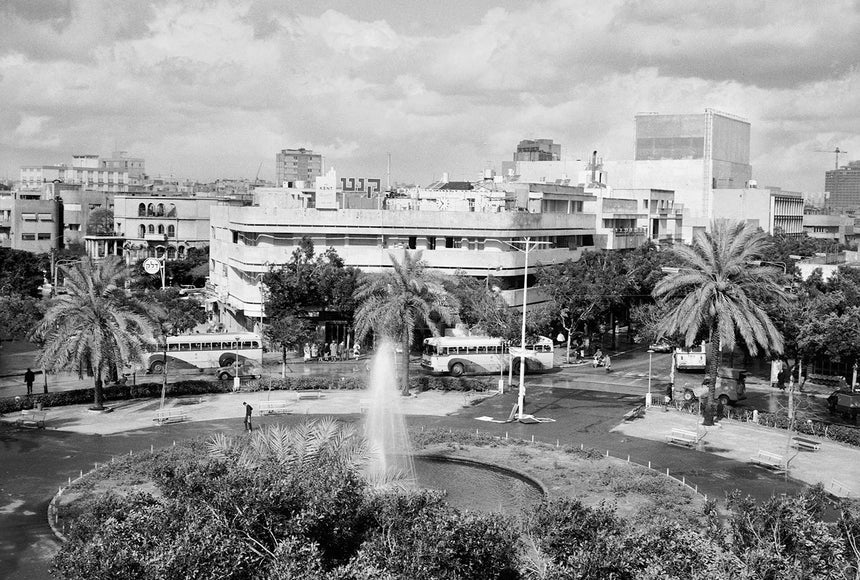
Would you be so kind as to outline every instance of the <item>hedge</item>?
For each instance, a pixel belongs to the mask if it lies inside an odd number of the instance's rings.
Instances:
[[[366,378],[359,376],[352,376],[337,378],[322,376],[300,376],[265,377],[243,383],[243,389],[254,390],[353,390],[366,388]],[[31,408],[41,402],[45,408],[79,404],[91,404],[94,399],[94,388],[84,388],[36,395],[29,397],[24,396],[0,398],[0,414],[15,412],[25,408]],[[490,386],[486,380],[479,378],[422,376],[410,376],[410,387],[419,392],[431,390],[454,391],[485,391]],[[148,382],[135,385],[111,385],[103,388],[103,402],[141,398],[156,398],[161,396],[162,383],[158,382]],[[226,393],[232,391],[232,380],[216,381],[192,380],[184,380],[168,384],[166,394],[173,397],[185,395],[200,395],[210,393]]]

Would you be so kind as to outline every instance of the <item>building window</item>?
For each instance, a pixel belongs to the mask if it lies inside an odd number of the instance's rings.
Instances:
[[[175,226],[173,225],[169,225],[167,229],[167,235],[170,237],[174,237],[175,235]]]
[[[37,221],[36,214],[34,213],[22,213],[22,220],[28,222],[35,222]]]
[[[146,228],[145,226],[141,224],[139,227],[138,232],[138,237],[144,237],[146,233]]]
[[[21,235],[21,239],[24,241],[34,241],[35,239],[35,234],[29,233],[25,233]]]
[[[179,259],[184,259],[185,257],[185,247],[183,246],[179,246],[177,250],[177,254]]]
[[[409,237],[408,238],[408,248],[412,250],[416,250],[417,239],[415,236],[411,236]]]
[[[156,215],[160,217],[164,215],[164,205],[160,203],[156,206]]]
[[[157,233],[159,234],[163,234],[165,233],[165,229],[163,224],[159,224],[157,229]]]
[[[151,223],[147,228],[148,233],[150,234],[154,234],[155,232],[154,226]]]
[[[146,208],[145,204],[141,203],[140,203],[138,207],[138,215],[139,217],[146,216]]]
[[[39,240],[50,240],[51,238],[51,234],[49,233],[38,233],[37,238]]]
[[[435,250],[436,248],[436,238],[434,237],[431,237],[427,238],[427,249],[430,250]]]
[[[150,203],[147,207],[147,216],[154,216],[155,214],[155,210],[154,205]]]
[[[80,231],[80,224],[72,223],[67,224],[67,229],[71,231]]]
[[[445,248],[449,249],[454,248],[454,238],[452,237],[446,237],[445,240]]]
[[[41,222],[53,222],[53,216],[50,214],[39,213],[41,214],[38,214],[38,220]]]

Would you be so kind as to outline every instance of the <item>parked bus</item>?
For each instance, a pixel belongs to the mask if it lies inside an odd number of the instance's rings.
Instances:
[[[171,336],[167,337],[167,363],[169,368],[184,368],[195,367],[201,369],[217,368],[232,365],[238,356],[240,364],[253,364],[262,365],[262,341],[257,333],[232,333],[194,334]],[[149,356],[147,368],[152,373],[157,374],[162,372],[164,367],[164,344],[160,343]]]
[[[466,373],[484,374],[508,371],[511,364],[514,372],[519,372],[521,360],[525,360],[525,372],[539,372],[554,368],[554,346],[550,338],[541,337],[534,344],[527,344],[524,357],[522,348],[509,344],[501,338],[485,336],[465,336],[459,337],[445,336],[424,339],[421,366],[431,373],[448,373],[454,376],[460,376]]]

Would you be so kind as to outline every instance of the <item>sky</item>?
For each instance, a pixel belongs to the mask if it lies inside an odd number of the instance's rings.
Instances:
[[[207,180],[226,178],[274,179],[275,153],[284,148],[306,147],[322,154],[340,176],[384,177],[390,153],[392,182],[428,184],[447,171],[452,179],[474,180],[485,167],[500,169],[522,139],[547,138],[561,144],[563,158],[586,160],[594,149],[607,161],[633,158],[634,116],[639,112],[700,113],[710,107],[750,121],[753,176],[760,184],[811,192],[823,191],[824,171],[834,167],[836,146],[849,154],[840,156],[840,165],[860,155],[860,0],[728,0],[708,3],[685,0],[312,0],[4,0],[0,5],[0,178],[17,179],[20,165],[70,162],[74,153],[109,155],[116,149],[145,159],[147,173]]]

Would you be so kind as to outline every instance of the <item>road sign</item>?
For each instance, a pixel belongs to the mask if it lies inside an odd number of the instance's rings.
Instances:
[[[156,258],[146,258],[143,263],[143,268],[146,273],[151,274],[156,274],[160,272],[161,266],[160,260]]]

